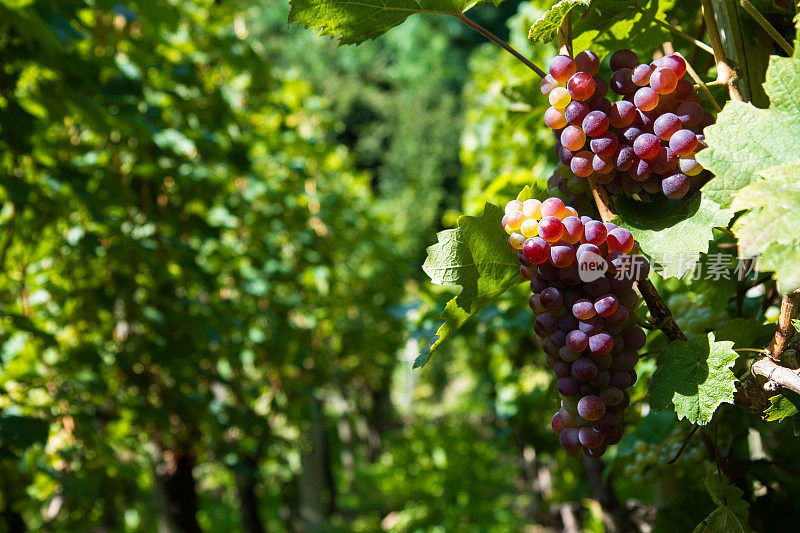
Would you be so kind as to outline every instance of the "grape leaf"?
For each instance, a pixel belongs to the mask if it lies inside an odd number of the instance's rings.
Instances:
[[[462,287],[461,292],[447,303],[441,317],[444,321],[425,349],[421,351],[414,364],[414,368],[423,366],[427,361],[430,353],[484,307],[494,301],[507,291],[523,281],[519,273],[519,264],[517,258],[508,248],[506,235],[500,225],[504,210],[488,202],[481,217],[461,216],[458,220],[458,227],[440,232],[438,236],[438,243],[427,248],[428,255],[422,267],[433,283],[458,285]]]
[[[712,227],[726,227],[733,214],[731,210],[721,208],[718,204],[697,192],[677,201],[661,197],[648,205],[619,196],[614,198],[614,206],[617,212],[615,223],[630,230],[643,252],[660,263],[663,268],[659,273],[664,277],[680,277],[688,271],[692,270],[700,255],[708,250],[709,241],[713,238]]]
[[[722,327],[715,332],[715,338],[720,341],[732,341],[734,346],[738,348],[752,348],[764,346],[774,335],[776,327],[774,324],[764,324],[760,321],[751,319],[735,318],[725,322]]]
[[[413,14],[424,13],[457,15],[486,0],[311,0],[290,0],[289,23],[297,23],[307,28],[321,28],[320,34],[338,37],[340,45],[359,44],[367,40],[375,39],[390,29],[400,24]],[[496,6],[504,0],[491,0]]]
[[[759,109],[744,102],[728,101],[717,119],[717,123],[705,129],[707,148],[697,154],[697,160],[716,176],[701,189],[704,193],[724,207],[730,206],[737,192],[758,178],[760,171],[785,163],[800,160],[800,59],[784,58],[773,56],[770,60],[764,88],[771,100],[771,106],[767,109]]]
[[[761,171],[761,176],[765,179],[759,179],[741,189],[735,197],[731,205],[734,210],[749,210],[734,223],[733,230],[739,240],[739,248],[745,256],[761,256],[758,265],[759,270],[774,270],[782,292],[789,292],[800,287],[800,223],[800,160]]]
[[[538,19],[534,22],[530,29],[528,38],[534,42],[549,42],[556,36],[558,29],[572,9],[576,7],[588,7],[591,0],[561,0],[554,5]]]
[[[707,475],[704,480],[707,491],[718,508],[714,511],[702,522],[695,528],[694,532],[722,533],[742,531],[749,531],[748,525],[749,505],[743,498],[744,492],[738,487],[732,484],[727,477],[714,472]],[[724,483],[724,494],[723,492],[722,483]]]
[[[800,397],[796,394],[790,391],[785,391],[784,393],[768,398],[771,404],[763,413],[765,421],[780,421],[793,416],[800,412]]]
[[[714,333],[709,333],[706,337],[700,336],[687,341],[673,341],[662,350],[659,356],[657,369],[652,378],[649,388],[652,408],[658,412],[673,404],[679,421],[684,418],[691,422],[703,425],[709,421],[717,407],[722,403],[733,403],[736,377],[730,369],[736,360],[737,354],[732,348],[734,342],[726,341],[715,342]]]

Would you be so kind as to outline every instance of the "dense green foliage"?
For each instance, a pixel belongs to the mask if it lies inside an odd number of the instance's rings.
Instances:
[[[603,530],[628,502],[629,520],[659,532],[737,522],[759,530],[796,528],[798,454],[794,426],[798,404],[790,394],[771,397],[765,416],[731,404],[735,378],[746,373],[752,354],[733,349],[761,348],[771,340],[780,293],[772,276],[747,293],[735,280],[695,281],[652,275],[684,332],[701,336],[690,345],[675,345],[654,331],[640,365],[626,436],[599,464],[566,455],[548,428],[558,400],[541,351],[535,344],[523,290],[503,266],[459,272],[460,262],[437,282],[476,284],[476,294],[498,282],[505,289],[465,311],[447,288],[430,285],[420,267],[435,236],[459,256],[499,254],[503,246],[464,232],[493,227],[491,202],[500,205],[530,185],[526,195],[544,191],[556,164],[552,134],[540,119],[547,105],[535,73],[449,16],[412,14],[437,5],[400,0],[411,6],[376,30],[338,20],[353,41],[375,36],[409,18],[378,39],[353,48],[287,23],[289,2],[212,1],[0,0],[0,407],[0,531],[512,531],[534,526]],[[797,202],[794,182],[762,184],[751,176],[738,187],[767,198],[762,204],[708,194],[658,211],[630,205],[619,213],[649,254],[671,247],[679,234],[684,252],[703,260],[737,245],[726,227],[733,213],[718,205],[751,209],[769,202]],[[673,37],[625,2],[564,2],[539,25],[546,40],[572,3],[576,45],[591,38],[597,52],[628,45],[646,58]],[[481,6],[466,13],[542,66],[556,46],[527,41],[531,27],[553,2],[534,0]],[[702,36],[694,1],[640,2],[649,12]],[[740,19],[747,63],[763,79],[771,46],[752,20]],[[458,322],[422,371],[410,369],[439,327],[441,313]],[[757,2],[783,34],[793,36],[793,7],[783,2]],[[712,57],[675,41],[705,80],[715,75]],[[789,151],[775,164],[749,169],[767,179],[797,171]],[[797,277],[779,258],[797,243],[791,236],[770,255],[782,284]],[[731,228],[745,239],[771,214],[754,209]],[[743,113],[771,113],[792,124],[784,97],[768,112],[739,104]],[[694,382],[674,382],[669,368],[695,362]],[[705,423],[673,465],[668,464],[693,427],[685,418]],[[717,129],[732,128],[734,110],[726,106]],[[713,147],[723,164],[736,147]],[[728,98],[722,87],[711,87],[720,102]],[[319,0],[295,0],[295,6],[314,6]],[[791,221],[791,205],[777,213]],[[320,27],[307,12],[303,24]]]

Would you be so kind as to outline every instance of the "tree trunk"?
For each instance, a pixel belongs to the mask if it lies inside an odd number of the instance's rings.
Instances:
[[[258,501],[256,494],[256,477],[257,467],[256,460],[252,458],[246,458],[240,466],[241,467],[236,469],[235,474],[237,489],[240,501],[240,510],[242,517],[243,529],[248,533],[264,533],[265,529],[259,514]]]
[[[326,470],[328,462],[325,425],[320,401],[314,400],[312,407],[312,424],[306,433],[306,437],[311,445],[311,451],[301,457],[301,464],[302,470],[299,482],[300,515],[305,531],[321,531],[326,529],[328,516],[328,508],[325,504],[324,493],[327,487],[326,476]]]
[[[183,533],[202,533],[197,518],[198,506],[196,488],[196,482],[193,476],[193,471],[196,461],[193,450],[188,446],[181,446],[174,450],[172,460],[167,463],[167,473],[161,476],[161,480],[167,499],[167,508],[170,519],[175,528]]]
[[[600,503],[603,513],[603,521],[607,530],[611,533],[622,533],[637,532],[641,529],[632,520],[629,513],[618,499],[611,485],[610,479],[604,482],[603,480],[602,463],[597,459],[585,457],[584,462],[585,470],[596,499]]]

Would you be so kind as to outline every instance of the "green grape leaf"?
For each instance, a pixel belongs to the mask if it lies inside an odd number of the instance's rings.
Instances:
[[[748,210],[734,223],[733,230],[739,241],[739,248],[744,256],[760,256],[757,267],[760,271],[774,270],[782,292],[789,292],[800,287],[800,201],[800,161],[793,161],[759,172],[764,179],[759,179],[742,188],[735,196],[731,205],[734,210]]]
[[[561,0],[548,10],[538,19],[534,22],[530,29],[528,37],[532,42],[549,42],[556,36],[558,29],[572,9],[578,7],[588,7],[592,0]]]
[[[484,1],[463,0],[291,0],[288,23],[297,23],[307,28],[320,28],[320,34],[338,37],[340,45],[357,44],[376,38],[405,21],[405,19],[414,14],[427,13],[457,15]],[[496,6],[504,0],[491,0]]]
[[[800,396],[788,390],[780,394],[769,398],[771,405],[764,411],[763,416],[766,421],[780,421],[793,416],[800,412]]]
[[[764,346],[771,340],[774,335],[776,327],[774,324],[764,324],[760,321],[751,319],[735,318],[725,322],[721,328],[715,331],[715,338],[719,341],[732,341],[735,348],[758,348]]]
[[[708,148],[697,153],[697,160],[716,176],[701,189],[704,193],[724,207],[730,206],[739,190],[756,180],[762,171],[786,163],[800,160],[800,59],[784,58],[773,56],[770,60],[764,88],[771,101],[769,109],[760,109],[743,102],[729,101],[717,118],[717,123],[704,129]]]
[[[447,303],[441,317],[444,321],[425,349],[421,351],[414,364],[414,368],[423,366],[428,360],[430,353],[484,307],[521,282],[518,259],[508,248],[506,234],[500,226],[504,210],[488,202],[481,217],[461,216],[458,220],[458,227],[440,232],[438,236],[438,243],[427,248],[428,255],[422,267],[433,283],[462,286],[461,292]]]
[[[736,377],[730,369],[737,358],[737,353],[732,349],[733,341],[715,341],[714,333],[709,333],[707,337],[699,336],[687,341],[673,341],[662,350],[659,356],[657,369],[653,375],[649,388],[652,408],[657,411],[664,410],[673,404],[679,421],[684,418],[701,426],[710,421],[714,412],[721,403],[733,403]]]
[[[663,20],[667,18],[665,13],[674,7],[674,0],[647,1],[642,0],[637,3],[648,15],[640,14],[631,0],[605,0],[601,2],[593,2],[582,17],[573,21],[573,48],[576,52],[581,50],[590,49],[601,56],[622,49],[629,48],[634,42],[636,47],[634,51],[640,52],[643,61],[664,42],[672,40],[669,31],[653,22],[650,16]]]
[[[726,227],[733,214],[731,210],[721,208],[718,204],[696,191],[679,200],[672,200],[662,197],[649,204],[644,204],[620,196],[614,197],[614,206],[617,212],[614,222],[630,231],[641,247],[642,251],[662,267],[660,274],[664,277],[680,277],[692,269],[702,253],[708,250],[709,242],[713,237],[712,227]]]
[[[694,532],[722,533],[742,531],[750,531],[748,526],[749,504],[743,498],[744,492],[739,488],[731,483],[728,478],[713,472],[704,477],[704,483],[711,498],[718,507],[702,522],[695,528]]]

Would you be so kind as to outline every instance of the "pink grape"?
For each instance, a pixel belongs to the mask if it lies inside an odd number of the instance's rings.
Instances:
[[[581,127],[583,120],[589,112],[590,110],[589,106],[584,102],[574,100],[564,109],[564,114],[567,121],[570,124],[577,127]]]
[[[608,232],[606,240],[609,252],[617,252],[630,253],[634,245],[634,240],[630,231],[624,228],[616,228]]]
[[[609,86],[614,93],[625,96],[635,94],[637,87],[631,79],[631,68],[622,68],[616,71],[615,71],[611,78]]]
[[[589,50],[585,50],[576,55],[574,60],[578,70],[588,73],[593,76],[599,72],[600,60],[596,53]]]
[[[605,113],[601,111],[591,111],[585,117],[582,124],[582,128],[586,134],[591,137],[598,137],[607,131],[609,126],[609,120]]]
[[[544,121],[546,125],[550,128],[554,130],[564,128],[567,124],[567,119],[566,119],[563,111],[551,106],[545,111],[544,116]]]
[[[578,415],[589,421],[599,420],[605,413],[605,405],[599,396],[593,395],[589,395],[580,399],[578,403]]]
[[[634,69],[639,63],[639,58],[632,50],[622,49],[613,53],[610,59],[610,66],[613,71],[616,71],[622,68]]]
[[[583,224],[579,218],[572,216],[568,216],[561,221],[564,228],[562,239],[571,244],[575,244],[579,242],[583,236],[584,230]]]
[[[694,96],[695,92],[693,84],[689,80],[682,78],[677,81],[674,93],[676,100],[680,102],[684,102],[690,100]]]
[[[682,128],[682,121],[676,114],[670,113],[664,113],[655,120],[653,127],[654,127],[654,134],[662,140],[667,141],[672,137],[672,135]]]
[[[558,241],[563,234],[563,225],[558,217],[550,216],[546,216],[541,219],[538,226],[539,237],[550,243]]]
[[[541,264],[548,260],[549,254],[548,245],[546,241],[539,236],[527,239],[523,244],[522,250],[525,257],[528,261],[534,264]]]
[[[650,85],[655,92],[659,94],[667,94],[673,92],[675,89],[677,84],[678,78],[675,71],[669,68],[660,67],[653,72],[650,79]]]
[[[650,77],[654,69],[650,65],[646,64],[640,64],[633,69],[631,74],[632,80],[636,85],[641,87],[646,86],[649,82]]]
[[[566,83],[577,71],[576,64],[571,57],[564,55],[556,55],[551,61],[549,67],[549,72],[558,83]]]
[[[687,69],[685,60],[681,57],[675,54],[671,54],[666,56],[662,58],[659,66],[665,68],[671,69],[675,73],[677,78],[682,78],[685,73]]]
[[[593,302],[585,298],[581,298],[574,303],[572,307],[572,312],[576,318],[583,320],[587,320],[593,318],[596,314],[594,307]],[[588,343],[588,337],[587,340]]]
[[[574,100],[585,101],[593,96],[595,89],[595,83],[592,77],[592,75],[586,72],[576,72],[569,80],[567,84],[567,89],[570,95]]]
[[[584,145],[587,137],[581,128],[571,125],[567,125],[563,130],[560,136],[561,144],[566,148],[574,152],[579,151]]]
[[[659,140],[655,135],[648,133],[644,133],[637,137],[633,145],[636,155],[643,159],[650,159],[658,155],[659,149],[660,147]],[[673,149],[676,153],[680,153],[678,151]]]
[[[542,94],[547,95],[556,87],[560,85],[558,81],[550,74],[546,74],[543,78],[540,85],[541,90]]]
[[[655,109],[659,102],[659,96],[657,92],[650,87],[642,87],[635,91],[634,100],[635,106],[644,111],[649,111]]]
[[[622,100],[613,104],[612,108],[609,114],[609,121],[611,126],[615,128],[623,128],[631,125],[636,117],[635,109],[636,110],[634,103]]]
[[[688,193],[690,186],[690,180],[685,174],[677,173],[663,179],[661,184],[665,197],[672,199],[679,199],[684,197]]]
[[[572,171],[576,176],[585,178],[591,175],[593,171],[592,161],[593,157],[593,153],[583,150],[574,155],[570,162],[570,167]]]
[[[618,138],[616,134],[612,132],[606,132],[590,140],[590,148],[592,152],[601,157],[611,157],[616,151],[619,144]]]
[[[682,129],[673,134],[669,142],[669,146],[677,155],[681,156],[690,154],[694,152],[698,145],[698,142],[696,134],[690,130],[686,129]]]

